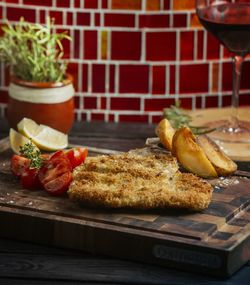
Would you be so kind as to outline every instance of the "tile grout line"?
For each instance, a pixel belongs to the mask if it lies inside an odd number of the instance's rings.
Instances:
[[[92,93],[92,78],[93,66],[92,64],[88,64],[88,86],[87,90],[88,88],[88,93]]]
[[[115,66],[115,83],[114,90],[116,94],[118,94],[120,90],[119,91],[119,87],[120,75],[119,77],[120,69],[120,64],[119,67],[117,63]]]
[[[219,60],[218,77],[218,103],[219,107],[221,107],[223,103],[222,100],[222,84],[223,66],[222,62],[223,56],[223,48],[220,44],[220,51]]]
[[[208,93],[211,93],[213,88],[213,66],[211,62],[209,62],[208,65]]]
[[[193,56],[194,60],[197,60],[198,54],[198,48],[197,50],[198,44],[198,33],[196,30],[194,33],[194,45]]]
[[[97,57],[98,63],[102,58],[102,32],[103,31],[99,30],[97,32]]]
[[[165,70],[165,96],[169,95],[170,93],[170,66],[168,65],[166,65]]]
[[[177,31],[176,36],[176,58],[175,75],[175,94],[177,94],[177,96],[175,96],[175,99],[178,100],[179,98],[179,90],[180,68],[180,33],[181,32]]]

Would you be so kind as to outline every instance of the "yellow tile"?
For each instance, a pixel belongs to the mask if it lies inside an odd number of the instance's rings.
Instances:
[[[174,10],[190,10],[195,8],[195,0],[173,0],[173,4],[174,4],[173,6]]]
[[[160,10],[160,0],[147,0],[146,5],[146,10],[152,11],[153,10]]]
[[[212,67],[212,79],[213,77],[212,86],[212,90],[213,92],[217,92],[218,90],[218,85],[219,69],[219,65],[218,63],[214,63]]]
[[[190,27],[202,27],[202,26],[196,14],[195,13],[191,15]]]
[[[111,4],[112,9],[131,10],[141,10],[142,3],[142,0],[112,0],[112,6]]]
[[[107,42],[108,32],[106,31],[102,31],[101,36],[101,59],[107,59]]]

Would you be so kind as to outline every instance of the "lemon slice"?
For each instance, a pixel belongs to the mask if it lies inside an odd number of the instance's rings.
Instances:
[[[52,128],[45,125],[39,125],[31,119],[25,118],[19,122],[17,126],[20,133],[24,134],[27,138],[31,138],[32,140],[41,150],[52,151],[66,148],[68,145],[68,136],[65,134]]]
[[[10,146],[14,153],[19,154],[21,153],[19,151],[21,146],[23,146],[27,143],[32,143],[28,138],[19,133],[13,129],[11,127],[9,134],[9,136]],[[34,147],[34,151],[39,150],[33,143]]]
[[[39,133],[39,126],[36,122],[32,120],[27,118],[23,118],[17,125],[17,128],[20,133],[29,138],[31,138]]]

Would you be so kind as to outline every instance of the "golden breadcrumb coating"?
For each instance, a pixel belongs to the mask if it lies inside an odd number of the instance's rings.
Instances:
[[[87,157],[85,163],[75,169],[73,173],[73,180],[68,191],[69,197],[74,200],[90,206],[98,206],[114,208],[135,208],[142,209],[165,208],[185,208],[193,210],[201,210],[207,207],[211,201],[212,191],[211,185],[204,180],[190,173],[181,173],[178,169],[176,159],[169,154],[156,151],[141,149],[122,154],[93,157]]]

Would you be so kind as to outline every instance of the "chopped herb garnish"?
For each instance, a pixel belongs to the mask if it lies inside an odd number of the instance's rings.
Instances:
[[[40,150],[36,149],[36,148],[30,139],[30,142],[27,143],[22,146],[20,146],[20,150],[19,150],[22,155],[27,158],[30,159],[30,168],[41,168],[43,161],[41,157],[41,153]]]

